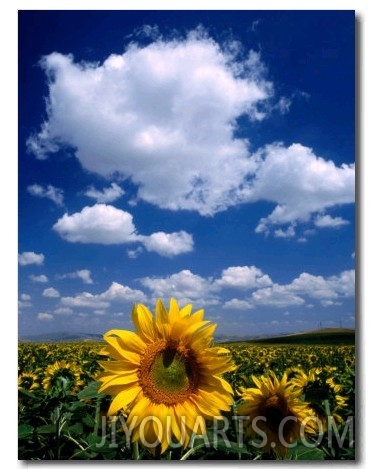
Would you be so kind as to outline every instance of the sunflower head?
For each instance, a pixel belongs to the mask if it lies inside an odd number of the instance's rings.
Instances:
[[[77,392],[84,383],[81,377],[81,371],[75,364],[67,362],[66,360],[60,360],[51,365],[47,366],[44,377],[42,381],[42,386],[46,392]]]
[[[272,371],[266,376],[257,377],[252,376],[255,387],[244,389],[241,397],[242,403],[238,408],[238,414],[249,418],[245,422],[247,427],[245,436],[261,435],[262,439],[263,452],[268,453],[272,451],[280,457],[285,456],[288,446],[301,436],[301,431],[314,434],[314,415],[308,404],[300,400],[300,392],[295,390],[289,383],[285,373],[280,380]]]
[[[133,424],[133,441],[139,440],[153,451],[153,441],[163,454],[173,440],[185,446],[189,444],[191,433],[203,434],[205,430],[205,422],[209,419],[221,417],[221,412],[229,410],[232,403],[232,387],[222,378],[222,374],[234,369],[228,350],[213,345],[213,335],[216,325],[204,320],[204,310],[193,312],[191,303],[181,309],[175,299],[171,299],[168,311],[161,300],[157,300],[155,318],[145,305],[139,304],[133,307],[132,318],[136,331],[112,330],[105,334],[104,338],[107,343],[104,353],[110,360],[101,362],[104,372],[97,378],[102,382],[99,392],[105,392],[114,396],[107,415],[113,416],[120,412],[128,415],[127,425]]]
[[[39,384],[38,377],[35,373],[29,372],[22,372],[18,377],[18,389],[25,389],[31,391],[39,387]]]
[[[292,377],[291,381],[293,385],[303,396],[305,400],[309,402],[314,411],[324,427],[327,427],[327,419],[329,414],[340,424],[343,420],[342,415],[348,405],[348,397],[343,395],[343,387],[338,381],[338,375],[335,375],[335,367],[327,366],[323,368],[311,368],[308,373],[298,370],[292,373]],[[326,411],[325,404],[326,400],[328,403],[328,411]],[[329,375],[333,371],[333,376]]]

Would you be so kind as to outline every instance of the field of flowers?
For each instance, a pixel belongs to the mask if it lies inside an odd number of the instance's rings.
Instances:
[[[119,418],[106,416],[113,397],[100,391],[99,372],[103,369],[99,363],[110,359],[101,355],[105,343],[20,343],[18,384],[19,400],[19,460],[89,460],[158,459],[234,459],[238,460],[277,459],[309,460],[320,459],[355,459],[354,421],[355,411],[355,346],[321,345],[260,345],[244,343],[222,345],[229,350],[236,368],[222,375],[233,390],[233,404],[216,422],[208,422],[205,431],[196,431],[186,445],[172,443],[165,452],[158,455],[146,441],[144,445],[130,437],[132,432],[126,413],[119,413]],[[311,430],[304,424],[303,433],[283,451],[275,451],[275,445],[281,443],[273,437],[280,428],[289,439],[295,428],[283,426],[277,418],[281,411],[288,416],[287,407],[296,415],[301,415],[304,403],[311,409],[316,423]],[[246,431],[244,419],[238,410],[243,402],[250,413],[268,410],[261,404],[266,396],[266,403],[274,397],[278,402],[266,412],[267,427],[256,426],[255,432]],[[296,402],[286,387],[289,382],[296,392]]]

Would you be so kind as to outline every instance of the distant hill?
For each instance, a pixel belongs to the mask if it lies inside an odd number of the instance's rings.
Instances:
[[[42,343],[59,342],[78,342],[103,341],[103,337],[102,334],[73,333],[67,332],[56,332],[54,333],[49,333],[33,335],[25,336],[19,338],[19,342],[38,342]]]
[[[315,344],[324,345],[355,345],[355,329],[341,328],[324,328],[321,329],[298,333],[288,334],[284,334],[279,336],[262,338],[258,338],[242,341],[245,343],[270,344],[310,344],[317,345]]]
[[[285,344],[355,344],[355,330],[344,328],[325,328],[305,332],[286,334],[282,334],[278,336],[246,336],[242,337],[234,336],[219,336],[215,338],[217,343],[229,343],[227,344],[240,343]],[[103,342],[103,334],[74,333],[66,332],[51,333],[32,335],[20,337],[19,342],[59,343],[64,342]]]

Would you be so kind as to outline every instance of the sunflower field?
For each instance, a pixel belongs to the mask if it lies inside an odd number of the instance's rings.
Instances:
[[[157,300],[155,316],[142,303],[133,307],[132,318],[136,331],[112,330],[104,334],[104,343],[43,344],[25,343],[19,345],[18,403],[19,407],[19,460],[206,460],[257,460],[261,459],[310,460],[330,460],[355,459],[355,346],[275,345],[266,346],[252,343],[214,344],[213,335],[216,325],[204,320],[204,310],[192,312],[192,304],[181,309],[175,299],[171,299],[168,310],[161,300]]]

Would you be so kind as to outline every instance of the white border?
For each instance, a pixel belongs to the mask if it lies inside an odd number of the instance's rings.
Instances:
[[[1,343],[4,348],[1,393],[2,411],[11,412],[2,418],[3,436],[9,437],[9,443],[3,441],[3,457],[7,463],[16,461],[16,467],[28,467],[29,463],[17,461],[17,425],[14,433],[7,430],[17,419],[15,380],[16,353],[9,361],[9,347],[7,340],[10,316],[17,316],[15,305],[17,300],[17,87],[17,10],[216,10],[355,10],[360,24],[361,36],[357,53],[361,55],[360,104],[357,108],[357,117],[360,122],[360,144],[358,148],[360,165],[359,185],[361,190],[359,205],[361,226],[357,238],[360,242],[357,273],[360,277],[360,298],[358,302],[360,321],[359,344],[360,362],[360,380],[358,388],[362,394],[360,401],[362,408],[356,410],[361,422],[359,463],[369,467],[375,459],[378,442],[376,433],[377,387],[373,380],[377,373],[376,360],[377,351],[373,347],[378,329],[370,324],[378,311],[376,295],[378,281],[375,267],[378,263],[377,236],[378,198],[376,192],[379,185],[377,181],[379,156],[377,150],[378,119],[376,110],[378,103],[377,54],[375,45],[378,41],[379,20],[378,9],[373,0],[316,0],[261,0],[235,0],[231,2],[198,0],[161,1],[155,0],[22,0],[6,0],[0,15],[0,40],[2,69],[0,86],[3,120],[2,127],[7,126],[2,138],[1,173],[2,177],[0,202],[3,221],[0,231],[0,238],[2,250],[1,263],[2,269],[1,284],[3,288],[1,317],[4,322]],[[102,463],[101,468],[112,467],[112,463],[106,464]],[[37,462],[33,462],[32,467],[41,466]],[[357,463],[343,464],[352,467]],[[42,466],[48,467],[46,460]],[[274,462],[270,467],[277,467]],[[17,322],[15,335],[17,339]],[[367,420],[374,421],[372,425]]]

